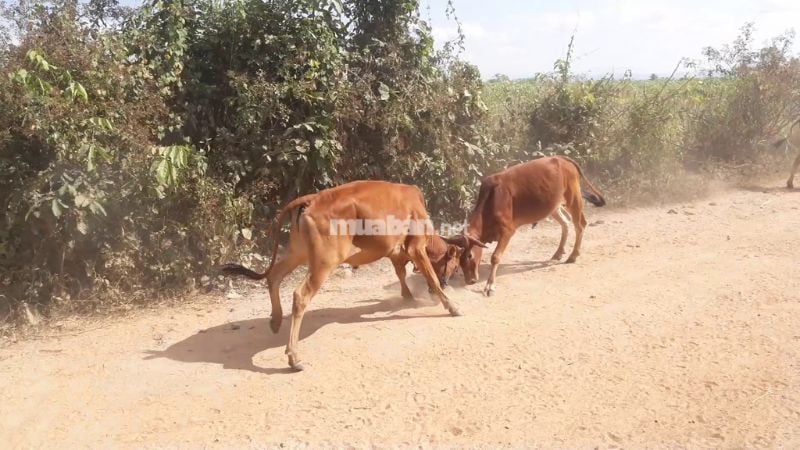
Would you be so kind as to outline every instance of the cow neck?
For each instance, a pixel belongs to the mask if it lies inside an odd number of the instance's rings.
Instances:
[[[466,234],[482,242],[487,238],[484,235],[484,229],[483,225],[482,214],[476,214],[474,213],[470,216],[466,230]]]

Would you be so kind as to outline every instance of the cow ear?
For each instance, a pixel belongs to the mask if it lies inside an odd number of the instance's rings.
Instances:
[[[449,258],[453,258],[458,256],[461,250],[461,248],[457,246],[451,245],[449,247],[448,245],[447,255]]]

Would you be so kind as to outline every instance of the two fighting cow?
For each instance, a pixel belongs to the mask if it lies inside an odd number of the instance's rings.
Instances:
[[[495,279],[501,258],[517,227],[527,224],[534,224],[550,216],[562,225],[561,241],[553,259],[560,259],[563,255],[568,231],[566,219],[560,213],[563,204],[569,212],[576,231],[575,245],[566,262],[574,262],[578,255],[586,222],[583,213],[581,178],[585,179],[578,164],[570,158],[558,156],[542,158],[518,165],[483,179],[475,208],[462,235],[445,239],[434,234],[431,227],[406,227],[391,233],[359,233],[347,227],[337,227],[338,223],[351,223],[355,221],[379,221],[392,217],[418,224],[430,221],[422,193],[417,187],[380,181],[357,181],[295,199],[281,210],[275,222],[273,236],[275,241],[270,264],[265,273],[257,273],[240,265],[230,264],[223,266],[222,273],[230,275],[243,275],[253,279],[267,278],[272,306],[271,327],[274,333],[279,330],[283,315],[279,294],[280,282],[300,264],[308,265],[308,274],[294,293],[291,328],[286,353],[291,367],[302,371],[298,350],[299,331],[306,308],[325,280],[338,265],[346,263],[355,267],[386,258],[390,259],[399,278],[403,297],[411,300],[412,295],[406,283],[406,265],[410,260],[426,279],[430,291],[452,315],[457,316],[460,312],[441,288],[460,265],[468,285],[478,281],[478,266],[485,243],[498,242],[491,259],[492,267],[484,293],[491,295],[495,290]],[[276,264],[277,234],[285,217],[290,216],[291,224],[288,251]],[[588,191],[583,192],[583,197],[598,207],[606,203],[601,194],[586,180]]]

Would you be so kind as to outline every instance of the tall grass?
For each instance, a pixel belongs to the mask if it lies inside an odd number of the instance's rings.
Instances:
[[[697,192],[697,181],[723,171],[728,176],[761,170],[783,157],[769,145],[789,123],[800,115],[800,61],[791,52],[793,34],[779,36],[764,48],[752,49],[752,25],[747,24],[734,44],[718,49],[705,49],[706,60],[681,67],[693,69],[691,75],[644,81],[608,76],[598,80],[585,79],[570,73],[571,44],[565,60],[558,61],[553,72],[525,80],[495,79],[486,84],[484,96],[488,109],[486,129],[493,142],[507,151],[509,161],[526,160],[544,154],[567,153],[578,159],[619,204]]]

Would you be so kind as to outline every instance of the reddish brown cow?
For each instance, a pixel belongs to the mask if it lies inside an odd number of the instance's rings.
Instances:
[[[464,248],[454,244],[448,244],[443,237],[436,235],[432,235],[428,241],[426,247],[426,253],[442,288],[446,287],[449,281],[458,269],[460,262],[459,258]],[[402,298],[410,299],[413,298],[405,282],[405,279],[400,279]],[[412,261],[413,273],[419,273],[418,269],[411,259],[408,259],[405,264]],[[354,270],[358,269],[358,266],[353,266]],[[429,289],[429,292],[434,292]]]
[[[448,284],[450,279],[458,269],[460,262],[460,256],[463,251],[463,247],[455,244],[448,244],[445,239],[438,235],[434,235],[428,242],[426,248],[426,252],[439,281],[441,286],[445,288]],[[415,264],[413,270],[416,274],[419,271]]]
[[[598,207],[606,204],[603,197],[584,176],[578,164],[565,156],[543,158],[517,165],[495,174],[485,177],[482,181],[476,205],[468,220],[468,224],[462,236],[448,239],[449,243],[461,245],[466,248],[460,262],[467,284],[475,284],[478,279],[478,270],[484,242],[498,242],[491,259],[492,267],[484,292],[488,296],[495,292],[495,279],[501,258],[517,228],[522,225],[533,224],[550,216],[562,226],[561,242],[552,259],[559,260],[563,255],[568,234],[567,219],[560,214],[560,205],[564,205],[571,216],[576,232],[575,244],[567,262],[574,263],[579,254],[586,221],[583,211],[581,184],[582,177],[591,192],[584,192],[582,196]]]
[[[274,333],[279,330],[282,319],[279,289],[281,281],[299,265],[306,264],[309,270],[307,276],[294,293],[290,334],[286,352],[290,366],[298,371],[303,369],[297,349],[301,324],[307,306],[324,281],[339,264],[346,263],[356,267],[387,257],[392,261],[402,286],[404,297],[410,298],[411,294],[405,282],[406,264],[410,260],[421,269],[433,294],[452,315],[456,316],[460,313],[443,292],[425,249],[433,230],[427,229],[418,234],[405,230],[387,230],[382,234],[359,233],[351,228],[337,229],[337,221],[385,221],[392,217],[399,220],[410,220],[418,224],[429,220],[421,191],[417,187],[378,181],[356,181],[296,199],[281,210],[274,224],[273,235],[275,241],[271,261],[265,273],[258,273],[237,264],[226,264],[221,271],[228,275],[243,275],[253,279],[267,278],[272,306],[271,327]],[[287,254],[276,263],[277,233],[286,214],[292,215],[290,237]]]
[[[426,248],[426,252],[436,273],[441,285],[445,288],[448,284],[450,279],[458,269],[460,261],[460,257],[464,249],[457,245],[447,243],[444,238],[438,235],[434,235],[428,242]],[[414,271],[417,272],[416,265]]]

